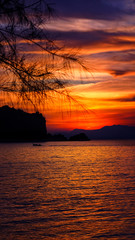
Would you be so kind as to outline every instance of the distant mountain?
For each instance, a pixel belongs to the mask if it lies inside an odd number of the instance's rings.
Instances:
[[[74,130],[70,132],[70,136],[77,135],[75,134],[85,133],[88,137],[88,138],[92,140],[93,139],[135,139],[135,127],[120,125],[115,125],[111,126],[106,126],[100,129],[94,130],[75,129]]]
[[[27,113],[19,109],[17,110],[13,108],[11,108],[7,106],[4,106],[0,108],[0,142],[4,142],[23,141],[44,141],[46,138],[47,133],[46,126],[46,121],[42,114],[38,113]]]

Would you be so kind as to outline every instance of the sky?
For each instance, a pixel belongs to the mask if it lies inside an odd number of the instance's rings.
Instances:
[[[85,59],[90,70],[90,73],[81,74],[76,69],[72,82],[73,86],[69,89],[78,101],[78,105],[71,103],[70,107],[66,108],[64,103],[60,110],[56,109],[53,113],[48,112],[46,116],[49,129],[71,130],[75,128],[88,129],[97,129],[106,125],[110,126],[116,124],[135,126],[135,1],[131,0],[79,0],[69,1],[56,0],[54,6],[58,14],[57,20],[50,22],[47,27],[54,34],[56,34],[58,41],[64,42],[67,48],[78,52],[83,59]]]
[[[63,96],[59,96],[47,103],[45,109],[41,107],[42,112],[46,118],[47,124],[47,128],[49,132],[59,132],[67,130],[72,130],[76,128],[83,129],[98,129],[104,126],[119,125],[124,125],[135,126],[135,0],[64,0],[48,1],[55,10],[55,18],[48,22],[45,26],[50,35],[56,38],[57,43],[65,46],[65,51],[70,52],[77,53],[85,63],[89,70],[88,72],[83,72],[76,66],[73,72],[65,77],[65,80],[70,82],[66,89],[74,100],[68,100]],[[29,47],[30,58],[31,57],[43,54],[35,51]]]

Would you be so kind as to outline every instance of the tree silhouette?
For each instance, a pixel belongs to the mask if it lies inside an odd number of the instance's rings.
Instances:
[[[56,44],[49,36],[46,29],[47,22],[52,18],[54,12],[52,6],[48,4],[45,0],[32,0],[28,1],[24,0],[0,0],[0,69],[1,73],[0,82],[0,92],[14,93],[33,103],[36,100],[40,101],[43,97],[47,97],[48,92],[59,92],[59,89],[65,89],[65,81],[63,80],[66,73],[74,64],[78,64],[81,67],[85,68],[76,54],[65,52],[65,50]],[[34,58],[29,59],[29,55],[22,45],[28,47],[28,46],[34,48],[42,53],[42,61],[38,61]],[[60,92],[68,96],[68,94],[65,90]]]

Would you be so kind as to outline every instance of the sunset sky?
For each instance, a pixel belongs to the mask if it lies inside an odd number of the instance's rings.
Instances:
[[[71,102],[65,101],[64,97],[59,97],[47,104],[46,109],[41,111],[46,116],[47,124],[47,128],[49,132],[58,132],[77,128],[86,129],[97,129],[106,126],[110,126],[116,124],[135,126],[135,0],[71,0],[66,1],[60,0],[56,0],[54,1],[49,1],[52,5],[56,12],[56,19],[49,21],[46,27],[50,35],[56,38],[57,42],[64,45],[67,51],[72,51],[80,55],[90,70],[90,72],[81,72],[76,68],[71,76],[66,76],[66,80],[70,80],[71,86],[66,87],[75,101]],[[31,56],[31,49],[33,54],[38,55],[41,53],[29,48],[30,57]]]
[[[48,129],[54,128],[61,129],[72,129],[76,128],[93,129],[102,127],[106,125],[120,124],[125,125],[135,125],[135,1],[131,0],[81,0],[67,1],[57,0],[54,6],[58,13],[59,18],[47,26],[57,36],[57,40],[65,42],[66,47],[73,49],[79,52],[87,62],[91,72],[90,74],[81,74],[82,82],[80,85],[80,77],[79,73],[75,72],[72,90],[72,94],[76,96],[78,101],[84,105],[84,110],[81,106],[69,107],[70,114],[68,114],[68,110],[62,106],[63,113],[61,113],[61,109],[46,114]]]

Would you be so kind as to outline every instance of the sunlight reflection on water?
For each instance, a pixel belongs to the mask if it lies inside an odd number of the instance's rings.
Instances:
[[[135,141],[92,141],[88,142],[56,142],[44,143],[39,147],[33,147],[31,143],[17,144],[0,144],[0,161],[1,177],[0,190],[1,198],[0,202],[1,210],[1,239],[15,240],[26,239],[45,239],[49,240],[56,239],[56,240],[65,239],[75,240],[78,239],[82,240],[89,239],[135,239],[135,230],[134,226],[135,216],[135,206],[134,202],[135,192]]]

